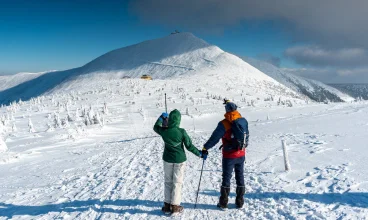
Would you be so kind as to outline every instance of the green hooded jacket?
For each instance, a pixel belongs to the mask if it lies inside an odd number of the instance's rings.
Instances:
[[[168,128],[162,128],[162,120],[157,120],[154,126],[153,130],[163,138],[165,144],[164,146],[163,161],[170,163],[181,163],[186,161],[186,156],[185,152],[184,147],[185,146],[187,150],[200,157],[200,151],[192,144],[191,140],[185,130],[181,128],[179,128],[181,120],[181,113],[176,109],[170,112],[168,124]]]

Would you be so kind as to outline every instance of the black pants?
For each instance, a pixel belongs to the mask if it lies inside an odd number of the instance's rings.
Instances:
[[[222,161],[222,165],[223,171],[222,178],[223,176],[222,182],[222,186],[225,187],[230,187],[230,182],[232,175],[233,170],[235,170],[235,174],[236,182],[237,186],[244,186],[244,169],[245,157],[240,157],[242,158],[233,158],[235,159],[223,158]]]

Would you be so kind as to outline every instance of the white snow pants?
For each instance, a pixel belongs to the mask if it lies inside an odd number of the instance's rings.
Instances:
[[[184,176],[185,164],[185,162],[181,163],[169,163],[164,161],[164,165],[165,183],[164,198],[165,196],[164,202],[168,203],[172,205],[180,205],[181,201],[181,194]]]

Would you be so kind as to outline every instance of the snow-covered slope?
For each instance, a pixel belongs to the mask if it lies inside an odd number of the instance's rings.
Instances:
[[[13,87],[22,83],[33,79],[38,77],[43,74],[48,72],[31,73],[25,72],[21,72],[23,73],[19,73],[12,75],[6,75],[0,76],[0,91]]]
[[[277,81],[291,89],[308,97],[313,100],[321,102],[326,101],[338,102],[345,101],[352,101],[353,99],[352,97],[336,89],[321,82],[309,79],[294,75],[288,72],[269,63],[251,58],[247,57],[242,57],[242,59]]]
[[[0,103],[7,103],[10,101],[21,99],[26,100],[53,91],[57,92],[62,91],[78,90],[82,87],[87,87],[97,81],[101,86],[107,81],[126,77],[137,78],[145,74],[149,74],[155,79],[164,79],[171,80],[181,86],[192,84],[212,90],[225,97],[247,96],[249,100],[252,99],[263,99],[271,95],[281,96],[287,99],[292,98],[301,98],[298,94],[278,82],[242,60],[236,56],[225,52],[213,45],[211,45],[189,33],[182,33],[144,42],[112,51],[100,57],[81,67],[70,70],[53,72],[45,74],[39,77],[20,84],[10,89],[0,92]]]

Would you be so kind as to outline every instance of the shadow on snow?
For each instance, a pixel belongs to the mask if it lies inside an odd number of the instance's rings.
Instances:
[[[33,216],[42,215],[54,212],[60,213],[61,212],[66,212],[70,213],[75,212],[83,212],[91,210],[102,213],[112,213],[123,214],[127,213],[132,214],[144,214],[151,215],[162,216],[161,207],[164,203],[160,201],[154,201],[134,199],[127,199],[125,200],[118,200],[112,201],[110,200],[101,202],[100,200],[74,201],[57,204],[51,204],[35,206],[27,205],[17,205],[2,203],[0,201],[0,216],[11,218],[14,216],[28,215]],[[215,204],[197,204],[197,208],[202,209],[217,209]],[[187,209],[194,209],[194,203],[181,203]],[[153,208],[153,210],[145,210],[144,207]]]
[[[359,192],[335,193],[324,193],[320,194],[310,193],[303,194],[303,193],[276,192],[275,192],[266,192],[262,193],[246,193],[244,197],[247,199],[256,199],[260,200],[271,199],[280,200],[280,199],[303,200],[307,200],[320,203],[329,205],[330,204],[334,204],[345,205],[353,207],[364,208],[368,208],[368,193]],[[200,193],[202,194],[212,196],[220,196],[219,191],[213,190],[206,190]],[[232,191],[229,196],[235,197],[237,195]]]
[[[106,142],[106,144],[110,144],[121,143],[131,142],[139,140],[149,139],[154,138],[161,137],[159,136],[150,136],[148,137],[134,138],[130,139],[115,141],[110,142]]]
[[[35,206],[0,203],[0,216],[4,216],[10,218],[17,215],[29,215],[33,216],[46,214],[52,212],[82,212],[90,210],[94,210],[101,213],[115,213],[122,214],[126,213],[133,214],[144,214],[160,216],[162,215],[160,210],[162,205],[162,201],[156,201],[133,199],[127,199],[125,200],[105,201],[101,202],[100,200],[74,201],[57,204],[52,204]],[[277,200],[283,199],[302,200],[307,200],[328,205],[333,204],[345,205],[353,207],[364,208],[368,208],[368,193],[351,193],[349,192],[340,194],[336,193],[310,194],[279,192],[267,192],[263,193],[247,193],[245,196],[246,199],[250,199],[265,200],[270,198]],[[198,204],[198,209],[217,210],[216,204]],[[219,192],[214,190],[205,190],[201,194],[212,196],[219,196]],[[194,209],[194,203],[181,203],[187,209]],[[145,207],[154,208],[153,210],[145,210]],[[230,196],[236,196],[233,192]]]

